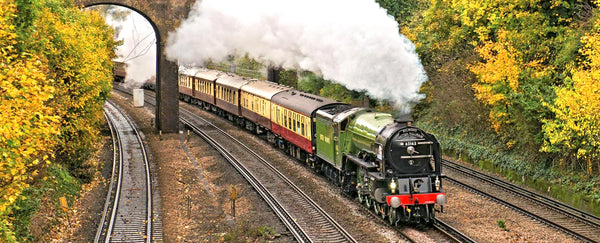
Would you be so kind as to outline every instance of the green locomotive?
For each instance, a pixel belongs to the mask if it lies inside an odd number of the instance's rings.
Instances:
[[[348,193],[357,195],[359,201],[383,217],[388,219],[391,224],[404,223],[430,224],[434,219],[435,204],[443,205],[446,201],[445,193],[441,189],[441,163],[439,143],[434,136],[412,126],[410,121],[397,121],[389,114],[343,104],[338,104],[318,110],[314,121],[316,129],[316,167],[328,177],[335,181]]]

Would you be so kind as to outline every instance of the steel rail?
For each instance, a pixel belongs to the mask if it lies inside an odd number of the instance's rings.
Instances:
[[[143,235],[144,242],[151,242],[152,238],[152,199],[151,182],[148,158],[144,144],[139,131],[132,121],[114,104],[108,100],[104,109],[111,109],[125,120],[128,126],[131,130],[139,147],[143,160],[145,170],[146,196],[146,209],[144,224],[145,222],[145,232]],[[117,214],[119,213],[119,202],[121,198],[123,183],[123,153],[122,144],[119,150],[120,157],[119,176],[117,180],[117,185],[115,191],[115,195],[110,220],[106,232],[105,242],[111,242],[112,240]],[[117,131],[116,133],[120,144],[122,139]],[[99,237],[97,237],[98,241]]]
[[[491,199],[491,200],[514,210],[522,214],[532,218],[541,222],[549,226],[562,231],[575,237],[589,242],[595,242],[595,241],[576,232],[570,229],[564,227],[556,223],[544,218],[538,216],[519,206],[480,190],[470,185],[461,182],[449,177],[446,177],[446,180],[457,185],[462,187],[475,193]]]
[[[434,229],[435,229],[443,233],[447,236],[453,240],[457,242],[472,243],[477,242],[465,234],[452,227],[443,221],[439,219],[436,219],[433,224]]]
[[[226,132],[200,117],[185,109],[181,109],[182,115],[180,118],[187,125],[191,125],[196,133],[201,132],[205,136],[210,136],[193,124],[186,116],[191,116],[195,119],[202,120],[202,122],[211,126],[221,134],[225,136],[243,148],[266,166],[298,194],[316,210],[327,222],[335,228],[337,232],[331,232],[331,235],[338,234],[344,239],[337,239],[347,242],[356,242],[350,234],[330,216],[315,202],[299,188],[272,165],[259,155],[247,146]],[[311,239],[306,232],[296,221],[279,202],[253,174],[241,163],[237,162],[232,164],[246,177],[246,175],[252,179],[248,181],[258,190],[266,190],[266,194],[267,198],[273,198],[274,202],[268,204],[276,211],[283,211],[283,216],[282,221],[289,221],[284,223],[292,232],[297,240],[303,242],[314,242],[315,240]],[[226,149],[212,138],[208,138],[209,143],[223,153],[228,160],[235,159]],[[335,239],[330,237],[330,240]]]
[[[110,181],[107,193],[103,211],[101,220],[98,226],[94,241],[95,243],[99,243],[101,240],[102,234],[105,228],[106,221],[106,217],[108,213],[110,207],[110,203],[113,191],[115,177],[117,165],[117,161],[119,161],[119,169],[122,164],[121,148],[121,141],[119,135],[115,130],[114,123],[113,119],[107,115],[107,111],[105,111],[104,116],[109,126],[113,143],[113,159],[111,175]]]

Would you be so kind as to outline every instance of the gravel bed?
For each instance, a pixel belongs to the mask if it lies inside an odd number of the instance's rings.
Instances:
[[[449,224],[480,242],[576,242],[576,239],[529,217],[521,214],[511,209],[494,202],[484,197],[450,183],[446,182],[443,186],[447,192],[448,200],[448,205],[445,207],[446,213],[440,213],[436,216]],[[478,181],[447,170],[443,172],[455,179],[468,184],[477,184],[482,187],[484,191],[495,195],[500,198],[504,198],[510,201],[519,200],[524,200],[489,185],[483,185]],[[499,220],[504,222],[505,228],[499,227]]]

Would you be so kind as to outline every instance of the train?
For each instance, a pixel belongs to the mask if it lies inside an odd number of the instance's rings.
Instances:
[[[178,78],[179,92],[181,100],[218,114],[245,129],[265,138],[269,142],[324,176],[341,188],[344,193],[353,197],[393,225],[406,224],[431,225],[435,219],[435,211],[442,211],[447,199],[442,183],[440,144],[434,135],[412,125],[412,121],[395,119],[389,114],[340,102],[268,81],[248,78],[228,73],[200,68],[180,67]]]
[[[114,81],[120,83],[124,83],[125,79],[127,75],[126,68],[127,68],[127,64],[123,62],[117,61],[113,61],[113,77]]]

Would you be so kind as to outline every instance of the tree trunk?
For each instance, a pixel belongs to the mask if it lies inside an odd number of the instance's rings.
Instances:
[[[588,157],[588,171],[590,176],[594,175],[593,174],[593,165],[590,157]]]

